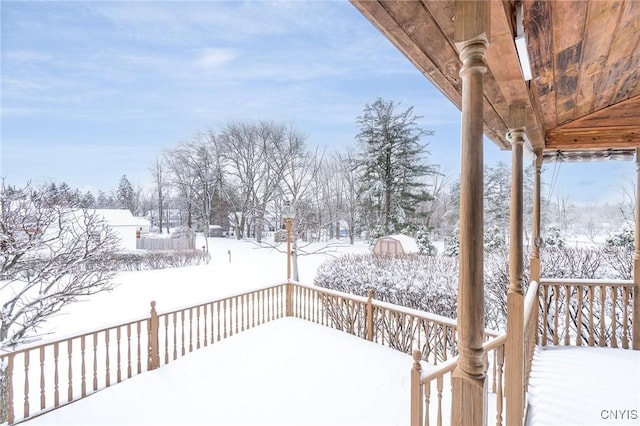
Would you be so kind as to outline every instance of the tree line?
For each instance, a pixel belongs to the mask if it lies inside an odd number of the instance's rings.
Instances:
[[[352,244],[356,238],[370,239],[393,233],[404,233],[418,238],[441,239],[455,234],[459,213],[459,179],[442,174],[438,165],[430,163],[427,138],[435,133],[421,127],[412,107],[404,109],[397,102],[378,99],[364,107],[363,113],[355,119],[359,130],[355,137],[356,145],[332,153],[307,147],[307,137],[293,126],[270,121],[227,123],[222,129],[201,131],[160,153],[149,167],[152,185],[147,191],[135,186],[123,174],[116,188],[106,193],[102,191],[81,193],[65,184],[51,184],[48,192],[58,194],[59,202],[75,202],[83,207],[102,208],[127,208],[135,214],[148,217],[159,232],[168,232],[169,227],[183,226],[196,231],[206,231],[210,225],[219,225],[234,232],[236,239],[249,237],[261,242],[265,233],[282,228],[282,208],[288,200],[295,208],[294,231],[298,237],[311,241],[347,237]],[[485,166],[485,226],[488,234],[505,239],[508,233],[511,168],[505,162]],[[585,222],[590,235],[600,231],[592,216],[584,217],[584,213],[566,198],[548,200],[543,195],[543,222],[567,229],[572,224]],[[533,169],[529,166],[525,172],[525,223],[530,223],[532,207]],[[609,215],[614,227],[622,220],[631,216],[633,205],[610,206]]]

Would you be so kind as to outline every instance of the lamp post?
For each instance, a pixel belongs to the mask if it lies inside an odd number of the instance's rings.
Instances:
[[[287,281],[289,281],[291,277],[291,236],[292,220],[295,216],[294,210],[289,201],[287,200],[282,210],[282,215],[285,221],[286,236],[287,242]]]

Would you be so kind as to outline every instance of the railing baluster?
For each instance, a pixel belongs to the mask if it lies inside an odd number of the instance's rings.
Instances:
[[[106,387],[110,387],[110,369],[109,348],[109,330],[105,330],[105,365],[106,369],[105,374],[105,383]]]
[[[437,411],[438,409],[437,424],[438,426],[442,426],[442,402],[443,380],[443,376],[439,376],[436,380],[437,396],[437,402],[438,406]]]
[[[559,286],[555,285],[553,287],[553,294],[555,306],[554,318],[553,345],[558,345],[559,340],[558,336],[559,306]]]
[[[235,303],[235,333],[237,334],[239,332],[238,309],[238,296],[234,297]]]
[[[441,357],[446,360],[446,357],[442,356],[440,353],[439,337],[443,331],[442,325],[434,321],[432,324],[432,329],[434,341],[433,346],[433,361],[434,365],[437,365]]]
[[[177,341],[178,343],[177,336],[177,312],[173,312],[172,316],[173,330],[173,360],[177,360]]]
[[[181,356],[184,356],[186,352],[185,347],[185,330],[184,326],[185,320],[185,311],[181,309],[180,313],[181,333]]]
[[[629,290],[626,286],[622,288],[623,298],[623,319],[622,342],[622,346],[625,350],[629,348],[628,341],[628,314]]]
[[[86,344],[85,339],[85,335],[82,335],[80,340],[81,348],[81,396],[83,399],[86,395],[86,369],[85,354]],[[40,409],[44,409],[44,398],[43,401],[43,405]],[[44,392],[44,382],[41,390]],[[41,352],[44,354],[44,351]]]
[[[589,310],[589,346],[595,346],[594,336],[595,338],[594,315],[594,295],[595,287],[589,287]]]
[[[209,305],[210,321],[210,343],[213,344],[215,339],[214,338],[214,303],[210,303]]]
[[[611,348],[618,348],[617,339],[617,318],[616,313],[617,295],[617,291],[616,287],[611,286],[612,306],[611,329]]]
[[[577,318],[576,322],[577,327],[576,338],[576,346],[582,346],[582,318],[583,292],[583,288],[580,284],[577,287],[577,296],[578,300],[577,305]]]
[[[224,327],[223,338],[227,339],[227,300],[226,297],[223,301],[223,311]]]
[[[193,309],[189,307],[189,343],[188,348],[189,352],[193,352]]]
[[[164,351],[164,364],[168,364],[169,362],[169,315],[167,314],[165,315],[164,316],[164,332],[165,336]]]
[[[424,415],[424,424],[425,426],[429,426],[430,424],[430,401],[431,385],[431,381],[428,382],[423,384],[424,392],[424,402],[425,406]]]
[[[251,327],[254,328],[255,326],[255,292],[252,292],[251,295]]]
[[[59,378],[58,371],[59,349],[59,345],[57,341],[53,346],[54,354],[54,406],[57,407],[59,406]]]
[[[196,324],[197,322],[196,330],[196,349],[198,349],[201,347],[200,338],[200,305],[196,307]]]
[[[570,323],[571,325],[570,315],[571,307],[570,302],[571,288],[568,284],[564,287],[565,291],[565,326],[564,345],[570,345],[570,334],[571,328]]]
[[[140,374],[142,370],[141,358],[142,354],[141,347],[141,321],[137,321],[136,325],[137,339],[137,373]]]
[[[207,316],[208,310],[208,304],[204,305],[203,306],[203,322],[204,326],[203,337],[203,345],[204,347],[208,346],[208,320]]]
[[[94,392],[98,389],[97,368],[97,333],[93,333],[92,337],[93,353],[93,375],[92,388]]]
[[[217,319],[217,341],[220,341],[221,337],[220,328],[221,323],[220,318],[220,302],[218,301],[216,301]]]
[[[496,349],[497,353],[496,355],[497,359],[497,376],[496,413],[496,425],[501,426],[503,418],[502,414],[503,410],[503,378],[504,356],[504,345],[501,345]]]
[[[29,401],[29,377],[30,355],[30,351],[24,351],[24,408],[23,406],[24,412],[24,416],[29,418],[29,408],[30,410]]]
[[[245,295],[241,295],[241,331],[245,331]]]
[[[543,285],[542,288],[543,289],[542,294],[542,304],[543,308],[542,312],[543,328],[542,326],[543,333],[541,343],[543,347],[547,346],[548,336],[548,328],[549,324],[548,319],[548,285]]]
[[[68,367],[68,393],[67,398],[68,402],[73,401],[73,371],[72,344],[72,339],[68,339],[67,342]]]
[[[604,286],[599,286],[600,296],[600,327],[599,346],[602,347],[606,346],[605,329],[605,319],[606,315],[605,311],[606,287]]]
[[[45,347],[41,346],[39,350],[40,372],[40,409],[42,410],[46,407],[45,376],[44,366],[45,364]]]
[[[121,341],[121,328],[117,326],[116,330],[117,352],[117,383],[121,383],[121,351],[120,347]]]
[[[127,324],[127,377],[130,378],[132,377],[132,368],[131,363],[132,359],[131,350],[131,323]]]

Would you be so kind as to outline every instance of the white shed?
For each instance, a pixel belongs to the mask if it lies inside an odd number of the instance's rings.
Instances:
[[[139,218],[134,217],[130,211],[126,209],[96,209],[95,211],[98,215],[102,216],[109,225],[120,240],[120,247],[125,250],[136,250],[136,232],[143,226],[139,220]]]
[[[396,234],[379,238],[375,241],[373,249],[374,254],[383,255],[396,255],[403,254],[418,253],[419,249],[416,240],[409,236],[402,234]]]

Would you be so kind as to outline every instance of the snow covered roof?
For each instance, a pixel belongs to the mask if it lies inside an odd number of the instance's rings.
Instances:
[[[141,226],[137,220],[128,209],[96,209],[95,213],[100,215],[108,222],[111,227],[124,226]]]
[[[419,252],[417,241],[413,238],[404,234],[395,234],[393,235],[389,235],[381,238],[390,238],[399,241],[404,249],[405,253],[415,253]]]

